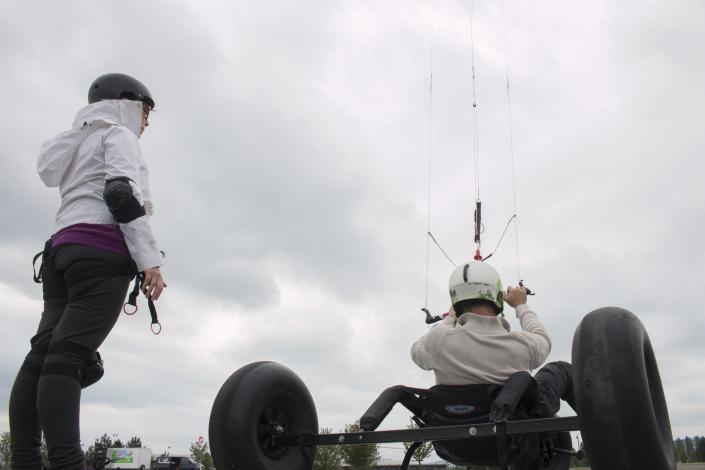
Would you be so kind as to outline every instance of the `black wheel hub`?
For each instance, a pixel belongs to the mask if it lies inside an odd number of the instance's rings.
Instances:
[[[287,448],[275,446],[273,438],[284,434],[287,430],[287,419],[285,414],[281,408],[275,405],[265,407],[260,416],[259,422],[257,426],[257,439],[260,447],[267,456],[275,459],[282,456],[286,452]]]
[[[555,449],[559,448],[558,435],[550,435],[542,438],[541,441],[541,456],[542,468],[550,468],[554,463],[557,453]]]

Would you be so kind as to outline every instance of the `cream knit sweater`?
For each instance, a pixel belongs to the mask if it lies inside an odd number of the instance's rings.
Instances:
[[[411,350],[412,359],[421,369],[434,371],[437,384],[455,385],[470,384],[500,384],[505,382],[509,376],[518,371],[530,371],[538,367],[544,362],[550,351],[551,343],[543,325],[532,310],[525,304],[516,306],[516,314],[524,331],[508,332],[503,328],[499,317],[482,316],[471,313],[465,313],[456,321],[449,316],[432,328],[414,343]]]

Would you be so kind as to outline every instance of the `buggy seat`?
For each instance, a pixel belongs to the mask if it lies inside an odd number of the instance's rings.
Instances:
[[[376,429],[392,409],[396,403],[400,403],[412,413],[414,422],[420,427],[460,425],[527,419],[538,401],[537,387],[533,377],[527,372],[516,372],[502,385],[461,385],[457,386],[437,385],[428,389],[420,389],[399,385],[390,387],[383,391],[360,419],[360,430],[371,431]],[[438,456],[456,465],[496,465],[500,458],[496,437],[489,436],[472,439],[433,441],[434,448]],[[525,452],[527,444],[526,436],[522,435],[507,436],[505,452],[501,460],[507,459],[508,463],[516,462]]]

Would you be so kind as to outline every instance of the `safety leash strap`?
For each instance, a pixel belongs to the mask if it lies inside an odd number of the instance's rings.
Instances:
[[[49,256],[52,245],[52,241],[50,237],[46,242],[43,250],[35,255],[32,260],[33,274],[33,279],[35,283],[42,283],[43,279],[42,275],[44,267],[48,261]],[[138,311],[137,298],[145,278],[143,273],[137,273],[134,277],[134,285],[127,302],[123,305],[123,311],[128,315],[133,315]],[[155,305],[152,299],[148,297],[148,306],[151,318],[151,324],[150,329],[156,336],[160,333],[162,328],[159,322]],[[116,270],[111,268],[107,272],[103,273],[104,270],[100,270],[100,274],[124,274],[120,268]],[[37,271],[36,264],[39,258],[41,258],[41,262]],[[97,274],[95,270],[90,273],[93,277]],[[128,305],[134,307],[134,310],[128,309]],[[130,270],[130,274],[135,271]]]
[[[134,278],[134,286],[128,297],[128,301],[124,304],[123,311],[128,315],[133,315],[138,311],[137,299],[145,279],[144,273],[137,273]],[[154,335],[158,335],[161,331],[162,327],[158,320],[157,311],[153,300],[149,297],[147,297],[149,312],[150,312],[151,322],[150,328]],[[134,310],[128,309],[128,305],[134,307]]]
[[[44,265],[44,261],[43,256],[44,252],[38,252],[33,258],[32,264],[33,268],[33,279],[35,283],[42,283],[42,269]],[[37,273],[36,264],[38,258],[39,258],[42,257],[42,260],[39,267],[39,271]]]
[[[33,267],[33,279],[35,283],[42,283],[42,271],[48,257],[51,248],[52,242],[51,238],[45,242],[44,249],[33,257],[32,265]],[[38,270],[35,268],[37,260],[41,257],[42,259]]]

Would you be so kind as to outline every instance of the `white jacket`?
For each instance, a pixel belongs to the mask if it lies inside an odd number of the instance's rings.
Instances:
[[[106,179],[117,177],[129,177],[135,198],[145,207],[148,215],[140,217],[127,224],[119,224],[124,236],[130,253],[139,271],[163,265],[162,257],[149,224],[148,216],[152,214],[147,166],[142,156],[138,141],[142,116],[142,103],[138,101],[122,100],[106,100],[91,104],[78,111],[71,129],[44,143],[38,157],[37,170],[44,183],[49,187],[60,187],[61,202],[56,218],[55,231],[77,223],[103,224],[116,224],[103,198]]]

